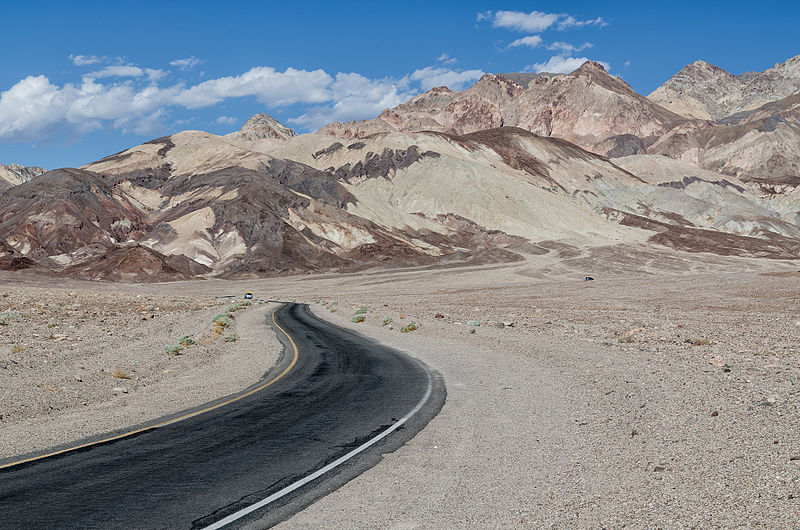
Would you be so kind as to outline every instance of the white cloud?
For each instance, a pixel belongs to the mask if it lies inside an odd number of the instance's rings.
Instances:
[[[549,50],[554,51],[558,51],[564,54],[576,53],[588,48],[592,48],[594,45],[588,42],[577,46],[564,42],[557,41],[549,44],[545,47]]]
[[[493,22],[493,26],[519,31],[538,32],[543,31],[549,28],[558,20],[561,15],[534,11],[527,13],[515,11],[499,11],[494,13]]]
[[[255,96],[259,102],[276,106],[283,106],[299,103],[320,103],[331,99],[330,86],[333,82],[333,78],[322,70],[307,71],[287,68],[285,72],[279,72],[270,67],[254,67],[243,74],[209,80],[181,91],[174,102],[188,108],[199,108],[209,106],[231,97]]]
[[[145,72],[147,75],[149,80],[153,82],[157,82],[168,74],[165,71],[160,69],[155,69],[145,68]]]
[[[77,66],[84,66],[94,64],[104,60],[93,55],[80,55],[70,54],[69,59]]]
[[[187,70],[199,65],[205,62],[191,55],[191,57],[170,61],[170,65],[178,68],[181,70]]]
[[[544,63],[537,63],[529,66],[524,70],[538,73],[542,72],[553,73],[559,73],[563,74],[570,73],[578,68],[590,59],[583,57],[569,57],[561,56],[554,56]],[[609,63],[601,61],[597,61],[608,71],[610,67]]]
[[[145,71],[139,67],[133,66],[108,66],[99,71],[87,74],[87,77],[97,78],[116,77],[139,77],[144,75]]]
[[[208,107],[233,98],[252,97],[270,109],[298,104],[303,108],[291,122],[309,128],[318,127],[335,120],[342,121],[375,117],[386,108],[405,102],[421,91],[443,84],[457,90],[484,74],[479,70],[458,71],[447,68],[440,62],[439,66],[428,66],[398,79],[372,79],[356,73],[341,73],[331,75],[322,70],[305,70],[290,68],[280,71],[264,66],[254,67],[239,75],[216,78],[192,85],[185,82],[161,85],[166,74],[163,70],[129,65],[109,65],[95,72],[84,75],[75,82],[56,85],[43,75],[26,77],[0,94],[0,141],[20,141],[39,140],[59,134],[66,128],[82,133],[102,127],[145,134],[155,131],[163,133],[172,108],[195,109]],[[220,116],[220,120],[229,120],[228,116]]]
[[[575,19],[573,16],[567,15],[562,15],[562,19],[558,24],[558,29],[561,31],[572,28],[579,28],[587,26],[592,26],[605,27],[609,25],[601,16],[594,19],[582,20]]]
[[[491,20],[493,26],[515,31],[539,33],[555,26],[559,31],[574,28],[580,28],[588,26],[606,27],[608,23],[601,17],[584,20],[577,19],[573,16],[565,13],[547,13],[534,10],[528,13],[519,11],[498,11],[494,13],[490,11],[479,13],[476,21]]]
[[[626,60],[624,63],[625,68],[626,67],[629,67],[631,65],[631,61],[630,60]]]
[[[532,35],[530,36],[524,37],[516,40],[509,44],[508,47],[513,47],[526,46],[531,48],[535,48],[539,47],[542,43],[542,38],[538,35]]]
[[[372,118],[377,116],[385,109],[399,105],[414,96],[416,92],[408,88],[408,77],[397,80],[388,79],[376,80],[371,80],[359,74],[353,73],[338,73],[331,87],[334,102],[332,105],[311,107],[300,116],[287,120],[292,124],[311,129],[315,129],[333,121],[343,122],[357,119]]]
[[[218,124],[225,125],[232,125],[236,123],[237,119],[233,117],[222,115],[224,116],[220,116],[214,121]]]
[[[455,57],[451,57],[446,53],[443,53],[435,60],[444,64],[453,64],[457,62],[457,60]]]
[[[458,72],[447,68],[429,66],[422,69],[417,70],[411,74],[410,80],[420,82],[420,86],[422,90],[428,90],[437,86],[446,86],[454,90],[460,90],[468,83],[480,78],[485,73],[480,70],[470,70]]]

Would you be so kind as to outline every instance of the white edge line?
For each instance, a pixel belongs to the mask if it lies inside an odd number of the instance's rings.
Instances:
[[[429,398],[432,392],[431,374],[426,370],[427,380],[428,385],[425,394],[412,410],[395,423],[371,439],[355,449],[316,471],[256,503],[230,515],[203,529],[204,530],[214,530],[219,529],[269,504],[294,491],[347,461],[370,447],[396,430],[420,410]]]

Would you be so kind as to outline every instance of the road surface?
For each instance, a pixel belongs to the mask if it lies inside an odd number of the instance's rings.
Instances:
[[[145,428],[133,434],[0,469],[0,527],[5,528],[235,528],[243,525],[266,527],[278,523],[378,462],[381,454],[394,450],[418,432],[442,407],[446,395],[442,379],[414,358],[314,317],[305,305],[287,304],[269,316],[286,348],[277,366],[257,385],[237,396]]]

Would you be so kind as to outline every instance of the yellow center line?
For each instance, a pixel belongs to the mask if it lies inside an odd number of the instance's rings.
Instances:
[[[179,417],[164,421],[154,425],[145,427],[118,435],[38,456],[9,463],[4,465],[0,465],[0,469],[3,469],[22,464],[93,446],[106,443],[152,430],[208,412],[233,403],[260,391],[276,382],[285,376],[295,365],[299,356],[298,348],[292,338],[281,326],[277,324],[275,317],[275,309],[271,315],[273,323],[289,340],[293,349],[293,358],[290,364],[277,376],[271,380],[245,393],[207,408],[189,413]]]

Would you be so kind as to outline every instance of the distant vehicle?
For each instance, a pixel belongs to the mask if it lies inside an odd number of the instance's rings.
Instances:
[[[249,291],[244,295],[244,299],[249,300],[253,299],[253,293],[250,291]]]

